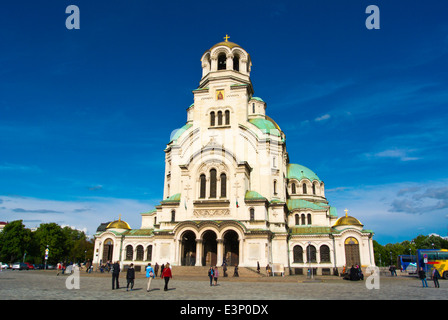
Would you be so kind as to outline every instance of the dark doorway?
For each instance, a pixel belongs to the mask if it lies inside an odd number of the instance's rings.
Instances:
[[[113,253],[113,242],[111,239],[107,239],[104,243],[103,250],[103,263],[107,263],[107,261],[111,261],[112,263]]]
[[[346,264],[347,268],[350,268],[351,266],[360,265],[360,260],[359,245],[358,240],[352,237],[350,237],[345,240],[345,248]]]
[[[215,266],[217,262],[217,237],[215,233],[215,232],[209,230],[204,233],[203,238],[203,250],[202,265],[205,266]]]
[[[235,231],[231,230],[227,231],[224,235],[224,259],[228,266],[234,266],[239,264],[239,244],[238,235]]]
[[[195,265],[196,257],[196,235],[191,231],[187,231],[182,234],[181,241],[181,265],[184,266],[193,266]]]

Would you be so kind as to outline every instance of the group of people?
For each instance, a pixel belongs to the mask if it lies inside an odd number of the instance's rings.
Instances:
[[[217,283],[219,275],[219,271],[217,266],[214,267],[214,269],[212,265],[208,271],[208,276],[210,280],[210,286],[213,286],[213,283],[214,281],[214,285],[217,286]],[[234,273],[233,276],[235,277],[239,277],[238,266],[239,265],[235,265],[234,269]],[[227,277],[227,265],[223,263],[223,267],[224,277]]]
[[[150,292],[151,281],[157,276],[158,271],[159,267],[157,263],[153,268],[149,262],[145,270],[146,271],[147,285],[147,292]],[[112,290],[119,289],[119,283],[120,265],[119,260],[113,264],[111,268],[112,274]],[[134,286],[135,274],[135,270],[134,265],[135,264],[131,263],[126,272],[126,276],[127,284],[126,291],[133,290]],[[169,263],[165,263],[167,264],[161,266],[161,271],[160,275],[165,281],[164,291],[168,291],[168,285],[169,281],[172,277],[172,273],[171,268]]]
[[[433,280],[435,288],[440,288],[438,279],[442,278],[439,272],[436,268],[433,268],[432,273],[431,271],[431,276]],[[428,287],[427,280],[426,271],[424,271],[422,266],[418,272],[418,275],[422,282],[422,286],[424,287]]]
[[[344,267],[342,273],[343,278],[344,280],[357,281],[365,279],[361,268],[359,265],[352,265],[349,271],[347,272],[344,265]]]

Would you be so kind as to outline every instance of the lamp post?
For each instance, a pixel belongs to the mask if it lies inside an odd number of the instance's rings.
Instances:
[[[308,245],[308,253],[309,267],[311,278],[312,280],[313,278],[313,272],[311,266],[311,243],[309,240]]]
[[[45,265],[44,269],[46,270],[47,268],[47,264],[49,249],[48,250],[49,245],[47,244],[45,252]]]

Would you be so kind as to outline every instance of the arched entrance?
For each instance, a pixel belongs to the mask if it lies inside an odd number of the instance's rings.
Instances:
[[[351,266],[361,265],[360,262],[359,244],[357,239],[353,237],[350,237],[345,240],[345,248],[346,266],[347,268],[351,268]]]
[[[108,261],[111,261],[112,263],[113,255],[113,240],[111,239],[106,239],[104,242],[103,249],[103,253],[102,262],[105,263]]]
[[[224,240],[224,257],[225,258],[222,260],[226,262],[228,266],[234,266],[239,264],[239,244],[238,235],[235,231],[231,230],[230,230],[225,233],[223,238]]]
[[[207,230],[203,235],[203,250],[202,265],[205,266],[215,266],[217,262],[217,237],[216,233],[210,230]]]
[[[181,239],[181,265],[184,266],[193,266],[195,265],[196,257],[196,236],[194,232],[190,231],[187,231],[182,234]]]

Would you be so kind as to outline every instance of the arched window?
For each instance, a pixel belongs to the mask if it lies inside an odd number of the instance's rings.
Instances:
[[[206,178],[205,174],[201,174],[200,177],[200,198],[205,198],[206,196]]]
[[[237,55],[235,55],[233,59],[233,68],[235,71],[239,71],[239,56]]]
[[[142,245],[138,245],[140,246],[137,246],[136,253],[136,260],[139,261],[143,261],[144,251],[144,249]]]
[[[305,183],[303,183],[303,194],[307,194],[307,187]]]
[[[147,248],[147,259],[145,260],[150,261],[152,260],[152,252],[153,246],[151,245],[150,244]]]
[[[275,179],[273,183],[274,195],[278,194],[277,193],[277,182]]]
[[[218,126],[221,126],[222,124],[222,111],[218,111],[217,115],[218,119]]]
[[[255,114],[255,103],[253,103],[252,108],[252,113]]]
[[[225,125],[229,125],[230,123],[230,112],[231,111],[227,110],[225,112]]]
[[[226,63],[227,57],[225,53],[221,53],[220,55],[219,53],[218,60],[218,70],[226,70]]]
[[[295,214],[295,225],[300,225],[300,218],[298,214]]]
[[[293,262],[296,263],[303,263],[303,250],[301,246],[297,245],[293,247]]]
[[[133,249],[132,245],[128,245],[127,247],[126,245],[126,260],[132,261],[133,259]]]
[[[312,186],[312,191],[315,196],[316,193],[316,188],[314,183]]]
[[[250,221],[254,221],[255,219],[255,215],[254,208],[251,208],[250,211]]]
[[[302,214],[301,217],[301,224],[304,225],[306,224],[306,219],[305,214]]]
[[[226,187],[227,183],[226,179],[226,175],[227,174],[223,173],[220,175],[221,191],[221,198],[225,198],[226,196]]]
[[[217,190],[216,192],[217,182],[217,174],[216,169],[211,169],[210,172],[210,198],[216,198]]]
[[[331,262],[330,259],[330,250],[328,246],[326,245],[322,245],[320,248],[320,261],[323,262]]]
[[[312,224],[311,215],[312,214],[307,214],[307,224],[310,225]]]
[[[296,194],[296,187],[295,183],[292,183],[291,188],[292,194]]]
[[[171,222],[175,222],[175,210],[172,210],[171,213]]]
[[[215,126],[215,113],[213,110],[210,114],[210,126]]]
[[[313,245],[309,245],[307,248],[307,253],[306,251],[307,258],[307,262],[317,263],[316,256],[316,249]]]

